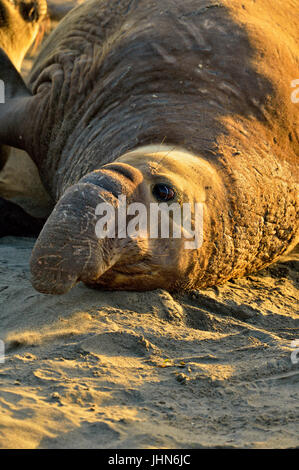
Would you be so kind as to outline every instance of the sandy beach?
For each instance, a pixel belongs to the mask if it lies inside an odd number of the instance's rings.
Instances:
[[[6,237],[0,241],[0,311],[1,337],[6,343],[6,361],[0,365],[0,448],[160,448],[290,448],[298,446],[298,382],[299,376],[298,365],[291,362],[291,341],[299,337],[298,294],[298,276],[299,254],[294,253],[256,275],[230,282],[223,286],[178,296],[173,296],[162,290],[144,293],[126,292],[103,292],[89,289],[80,284],[67,295],[56,297],[37,293],[30,285],[29,259],[34,239]]]

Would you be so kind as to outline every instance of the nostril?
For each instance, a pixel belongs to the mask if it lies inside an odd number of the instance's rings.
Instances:
[[[20,11],[21,15],[25,21],[30,22],[37,22],[39,18],[39,11],[38,4],[35,2],[31,2],[27,3],[21,2],[20,5]]]

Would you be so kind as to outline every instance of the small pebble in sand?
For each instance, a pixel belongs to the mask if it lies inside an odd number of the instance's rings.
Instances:
[[[188,378],[186,374],[181,373],[176,375],[176,380],[180,383],[185,384],[187,382]]]

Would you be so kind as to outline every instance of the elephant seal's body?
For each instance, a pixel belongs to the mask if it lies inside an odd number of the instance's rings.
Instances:
[[[93,0],[70,12],[47,41],[34,66],[31,76],[32,98],[24,89],[0,118],[0,138],[26,149],[38,165],[43,182],[56,200],[60,200],[40,235],[33,253],[31,264],[34,286],[42,292],[64,293],[78,281],[113,289],[191,288],[208,286],[261,269],[298,242],[297,160],[298,146],[295,117],[298,110],[292,101],[290,85],[298,70],[298,51],[296,44],[298,21],[292,11],[295,1],[265,0],[262,6],[249,1],[186,1],[164,0],[160,2],[125,0]],[[108,201],[117,208],[117,196],[126,195],[127,203],[141,203],[146,207],[161,201],[204,205],[203,245],[196,249],[186,250],[182,238],[163,239],[149,236],[98,239],[95,232],[98,202]],[[34,116],[33,122],[24,124],[24,115]],[[14,118],[14,129],[8,122]]]

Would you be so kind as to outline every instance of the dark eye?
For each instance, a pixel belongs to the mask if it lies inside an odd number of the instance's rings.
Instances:
[[[166,202],[175,198],[175,191],[171,187],[166,184],[162,183],[158,183],[153,187],[152,192],[154,196],[157,200]]]

